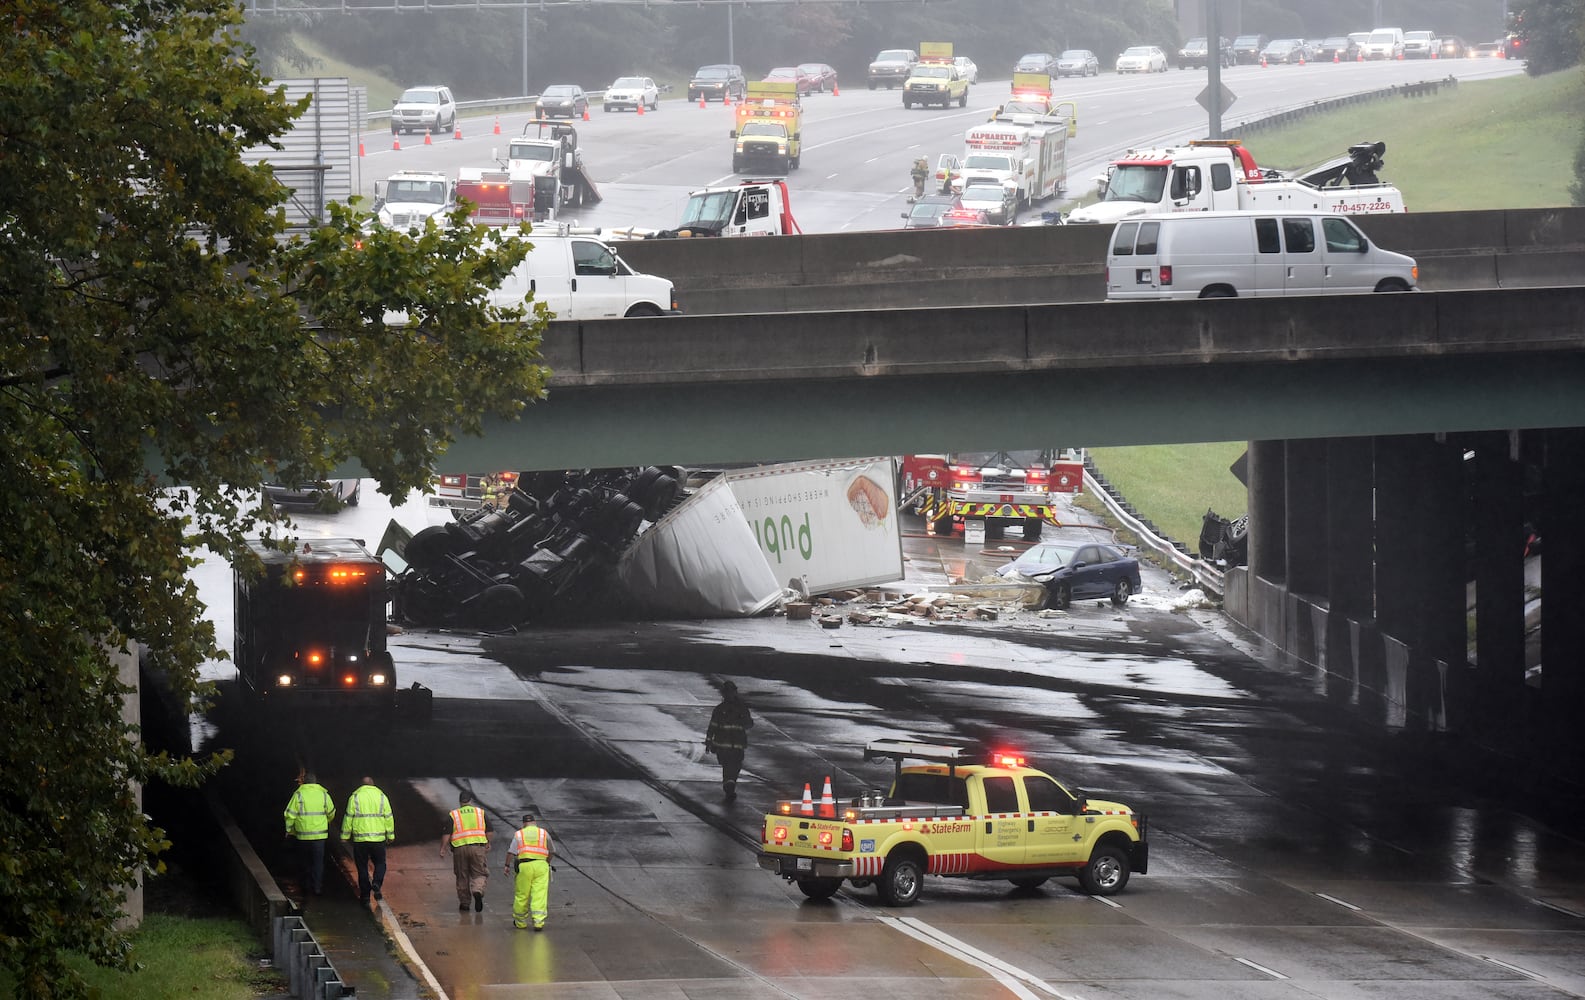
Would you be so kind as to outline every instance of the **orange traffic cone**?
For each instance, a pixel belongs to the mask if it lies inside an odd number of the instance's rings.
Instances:
[[[1340,56],[1338,52],[1334,51],[1334,64],[1338,64],[1340,61]]]
[[[1399,52],[1396,58],[1400,61],[1404,60],[1404,53]]]
[[[840,96],[839,86],[835,82],[833,83],[832,96],[835,97]]]
[[[637,105],[636,110],[638,116],[643,116],[645,113],[645,107],[641,98]]]
[[[393,135],[392,151],[400,151],[401,147],[399,137]]]
[[[1263,68],[1267,68],[1268,65],[1266,57],[1262,53],[1260,66]]]
[[[837,815],[835,805],[830,777],[826,775],[818,814],[823,817],[833,818]]]
[[[1357,62],[1363,62],[1364,58],[1362,50],[1357,54]]]
[[[360,140],[358,147],[358,154],[360,158],[366,157],[365,147],[364,143]]]
[[[501,135],[501,128],[499,116],[497,115],[495,119],[494,128],[494,134]]]
[[[591,120],[589,111],[586,105],[582,115],[582,120],[586,122]]]
[[[426,130],[424,137],[424,145],[433,145],[431,134]]]
[[[731,92],[727,91],[723,94],[723,105],[729,107],[733,104],[730,93]]]
[[[463,138],[462,131],[460,127],[460,122],[455,124],[454,140],[462,140]]]
[[[1298,64],[1302,66],[1306,64],[1306,59],[1301,51]]]
[[[814,811],[810,784],[806,782],[800,812],[805,815],[813,815]]]
[[[701,109],[706,107],[706,100],[702,92],[701,93],[699,99],[698,105]]]

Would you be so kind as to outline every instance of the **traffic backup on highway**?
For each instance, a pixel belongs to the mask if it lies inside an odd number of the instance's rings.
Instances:
[[[1148,873],[1147,818],[1121,803],[1091,799],[1033,768],[1017,753],[999,752],[977,755],[963,747],[883,738],[867,745],[865,760],[893,760],[896,771],[888,793],[869,792],[838,805],[827,777],[819,804],[806,783],[803,800],[783,800],[763,820],[759,866],[795,883],[808,898],[829,899],[846,880],[855,888],[875,886],[883,903],[907,907],[919,899],[925,875],[1007,881],[1020,888],[1034,888],[1056,877],[1075,877],[1086,893],[1111,896],[1125,888],[1132,873]]]

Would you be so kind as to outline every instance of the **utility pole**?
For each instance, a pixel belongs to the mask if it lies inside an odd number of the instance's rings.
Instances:
[[[1208,82],[1208,139],[1222,139],[1222,115],[1225,109],[1223,105],[1221,75],[1221,42],[1219,9],[1222,0],[1208,0],[1206,7],[1206,34]]]

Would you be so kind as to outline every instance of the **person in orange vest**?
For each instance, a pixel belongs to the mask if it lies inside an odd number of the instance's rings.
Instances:
[[[286,839],[296,839],[300,856],[300,871],[299,892],[305,897],[311,892],[316,896],[322,894],[325,850],[330,824],[337,812],[328,791],[318,783],[314,771],[305,771],[299,777],[299,786],[291,797],[284,812]]]
[[[489,840],[484,811],[473,803],[472,793],[464,789],[459,795],[459,807],[449,812],[450,824],[442,837],[441,854],[442,858],[449,846],[452,856],[459,910],[468,910],[470,895],[475,912],[482,911],[488,875],[487,863]]]
[[[549,833],[536,824],[534,815],[526,812],[522,819],[522,827],[515,833],[508,853],[506,874],[513,875],[515,870],[515,889],[513,911],[514,927],[526,930],[531,920],[534,931],[542,931],[548,915],[548,891],[553,853]]]

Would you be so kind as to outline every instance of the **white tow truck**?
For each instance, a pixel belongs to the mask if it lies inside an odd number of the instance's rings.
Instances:
[[[451,182],[444,172],[403,170],[394,173],[382,185],[377,182],[375,186],[376,198],[373,209],[382,225],[394,228],[404,228],[422,224],[424,220],[442,213],[453,205]]]
[[[586,170],[579,150],[576,130],[571,124],[542,119],[533,119],[525,124],[522,133],[509,141],[505,158],[499,160],[500,167],[515,181],[531,179],[534,186],[534,212],[537,220],[553,219],[556,210],[570,206],[582,207],[600,202],[601,195]]]
[[[752,179],[734,185],[704,188],[691,192],[677,228],[661,230],[633,227],[605,228],[602,232],[606,238],[617,240],[716,236],[760,236],[801,234],[801,229],[791,213],[789,194],[785,181],[778,179]]]
[[[1067,222],[1111,224],[1131,216],[1161,213],[1236,210],[1323,212],[1353,215],[1406,212],[1402,191],[1378,178],[1386,143],[1366,142],[1352,145],[1345,155],[1294,176],[1258,167],[1251,152],[1238,140],[1196,140],[1179,147],[1131,150],[1113,164],[1107,177],[1102,179],[1103,195],[1099,202],[1070,212]]]

